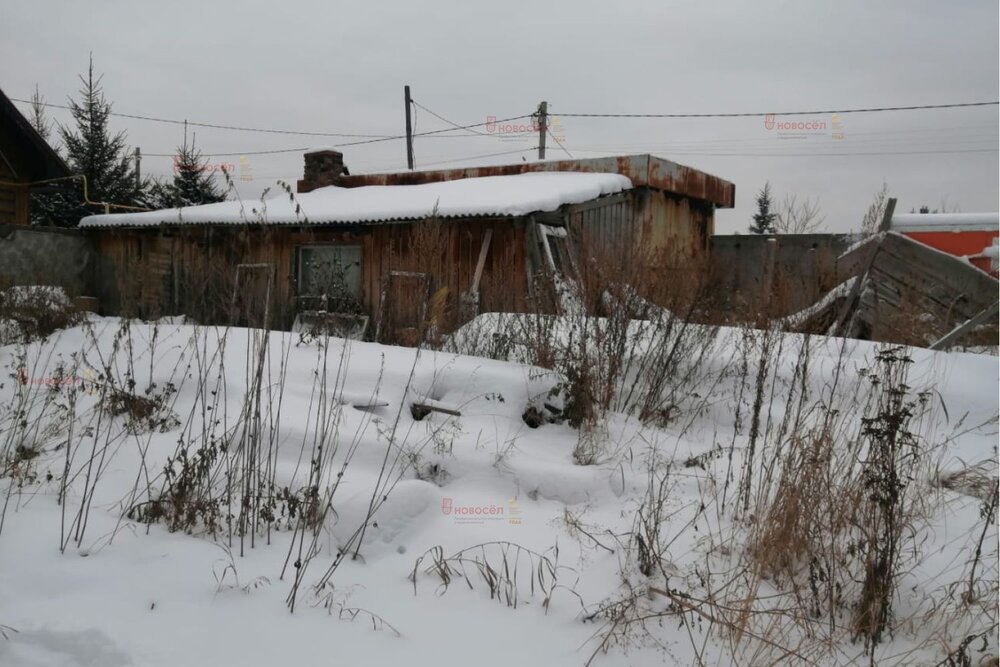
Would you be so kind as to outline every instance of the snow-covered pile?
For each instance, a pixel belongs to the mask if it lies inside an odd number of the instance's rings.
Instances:
[[[595,655],[593,665],[730,664],[772,651],[762,639],[755,650],[734,648],[732,629],[703,615],[675,613],[733,578],[729,570],[742,553],[742,524],[732,521],[717,499],[736,495],[739,468],[753,442],[765,454],[793,409],[780,398],[794,389],[817,401],[833,401],[857,422],[859,370],[871,367],[877,347],[864,342],[812,337],[808,370],[802,369],[803,336],[773,333],[770,362],[759,373],[754,351],[765,337],[761,332],[721,329],[706,358],[703,378],[679,418],[656,427],[615,412],[605,416],[609,447],[594,466],[573,463],[580,434],[564,422],[528,427],[523,417],[529,406],[548,400],[563,379],[544,369],[505,361],[333,339],[306,345],[286,333],[96,319],[28,347],[0,346],[0,371],[19,379],[0,386],[0,507],[6,506],[0,526],[0,665],[261,665],[331,663],[350,665],[582,665]],[[879,664],[933,664],[979,627],[960,619],[988,616],[990,595],[968,605],[961,600],[976,542],[985,535],[976,581],[997,581],[997,531],[980,517],[981,501],[966,482],[942,486],[940,481],[985,461],[977,470],[995,470],[998,359],[913,350],[909,381],[914,388],[934,387],[920,430],[941,476],[915,479],[929,508],[913,544],[921,555],[900,580],[893,634],[875,653]],[[656,539],[667,554],[651,575],[635,569],[637,513],[661,473],[667,478]],[[614,625],[615,601],[627,598],[624,581],[645,591],[637,603],[659,613],[627,642],[602,642]],[[149,403],[174,416],[166,429],[129,427],[129,416],[102,409],[110,397],[141,413]],[[869,664],[862,647],[843,632],[822,663]],[[794,595],[765,579],[751,597],[762,604],[793,605]],[[165,512],[209,516],[211,507],[221,508],[214,532],[199,519],[171,533]],[[767,389],[756,441],[752,439],[753,382]],[[768,638],[799,646],[794,627]],[[315,530],[302,524],[315,511],[322,517]],[[270,505],[253,491],[266,487]],[[502,317],[483,323],[496,332]],[[251,529],[240,535],[241,516]]]
[[[520,216],[535,212],[553,211],[566,204],[580,203],[632,188],[631,181],[626,176],[604,173],[538,172],[514,175],[483,177],[414,185],[372,186],[349,188],[330,186],[294,196],[281,194],[265,200],[241,200],[159,211],[87,216],[80,222],[81,227],[155,226],[163,224],[234,224],[262,222],[270,224],[341,224],[422,219],[435,213],[442,218],[482,216]]]

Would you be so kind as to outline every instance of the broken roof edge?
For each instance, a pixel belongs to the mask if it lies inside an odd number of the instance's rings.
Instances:
[[[635,187],[646,187],[709,202],[719,208],[734,208],[736,185],[719,177],[648,153],[641,154],[605,157],[518,163],[503,165],[420,171],[410,171],[389,173],[348,175],[337,178],[335,182],[340,187],[350,188],[377,185],[411,185],[489,176],[496,176],[548,171],[569,172],[611,173],[627,176]],[[304,179],[298,181],[298,192],[303,193],[321,187],[320,183],[310,183]]]

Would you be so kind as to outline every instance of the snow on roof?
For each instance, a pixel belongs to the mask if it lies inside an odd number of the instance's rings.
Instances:
[[[979,213],[897,214],[893,216],[891,223],[891,229],[898,231],[921,232],[944,231],[956,232],[961,231],[997,231],[1000,227],[1000,213],[995,212]]]
[[[370,186],[354,188],[326,187],[291,197],[285,194],[264,200],[237,200],[199,206],[144,212],[87,216],[79,226],[92,228],[153,226],[181,224],[230,224],[253,223],[278,224],[349,224],[421,219],[431,215],[436,206],[438,216],[445,218],[481,216],[519,216],[535,212],[553,211],[566,204],[579,203],[632,188],[631,181],[623,175],[603,173],[550,172],[533,172],[524,174],[474,178],[414,185]]]

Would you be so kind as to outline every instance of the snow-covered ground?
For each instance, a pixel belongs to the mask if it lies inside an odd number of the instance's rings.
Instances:
[[[551,371],[506,361],[340,340],[302,345],[295,334],[271,332],[262,358],[264,335],[254,331],[95,319],[34,345],[0,347],[0,451],[12,462],[0,489],[0,665],[583,665],[727,664],[767,653],[733,646],[730,629],[697,612],[672,615],[657,589],[700,600],[739,552],[740,523],[721,509],[719,497],[747,449],[754,396],[738,378],[755,379],[753,336],[731,328],[719,331],[704,364],[703,382],[670,418],[643,425],[636,416],[612,413],[602,419],[604,450],[595,466],[573,462],[580,433],[564,422],[529,427],[521,415],[555,401],[559,377]],[[983,526],[980,497],[939,486],[935,480],[978,464],[995,476],[999,364],[996,357],[911,350],[910,386],[933,390],[918,428],[931,459],[914,482],[929,508],[908,548],[914,553],[899,584],[892,635],[876,651],[881,664],[935,664],[971,632],[989,629],[992,640],[969,647],[974,658],[996,652],[996,620],[997,531],[988,526],[976,577],[987,589],[982,608],[959,601]],[[817,401],[834,401],[857,423],[863,403],[858,370],[874,365],[875,345],[814,337],[808,380]],[[222,448],[185,500],[210,496],[223,507],[214,536],[201,521],[171,532],[164,517],[150,524],[139,520],[165,487],[167,466],[174,480],[207,442]],[[782,396],[801,380],[800,336],[784,335],[766,372],[768,397],[759,429],[764,452],[787,411]],[[651,470],[667,471],[661,528],[665,557],[652,577],[636,572],[635,515],[649,493]],[[273,517],[256,514],[240,537],[241,489],[303,496],[309,486],[331,508],[315,532],[288,516],[288,498],[273,505]],[[626,583],[651,587],[640,603],[660,615],[599,651],[616,618],[605,603],[623,597]],[[134,420],[98,405],[129,389],[149,399]],[[862,644],[841,636],[826,662],[867,663]],[[464,551],[464,576],[452,560],[449,586],[433,568],[435,546],[445,557]],[[432,411],[418,421],[410,408],[414,402],[461,413]],[[779,592],[766,581],[755,593],[763,600]],[[218,496],[228,484],[236,497],[227,505]],[[739,374],[740,359],[750,359],[750,371]],[[294,613],[288,601],[298,574]]]

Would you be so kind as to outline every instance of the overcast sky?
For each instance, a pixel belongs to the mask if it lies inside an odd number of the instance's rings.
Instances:
[[[77,91],[90,51],[116,112],[219,124],[315,132],[392,135],[403,132],[403,84],[410,84],[416,102],[459,125],[528,114],[544,99],[555,118],[554,130],[574,157],[648,152],[713,173],[736,184],[736,208],[717,213],[717,232],[745,231],[758,189],[768,180],[779,199],[789,193],[818,201],[830,232],[853,229],[884,180],[904,211],[925,204],[969,211],[998,210],[998,107],[842,115],[837,129],[831,117],[783,118],[826,125],[805,137],[788,137],[761,119],[610,119],[560,118],[559,113],[720,113],[834,109],[988,101],[998,99],[998,4],[996,0],[780,2],[470,2],[205,2],[5,2],[0,11],[0,87],[11,97],[28,99],[36,84],[48,102],[62,104]],[[522,154],[461,159],[515,150],[534,160],[536,136],[483,136],[416,138],[417,168],[519,162]],[[353,140],[195,128],[198,148],[210,154],[331,146]],[[234,164],[244,196],[254,196],[278,178],[294,182],[302,173],[301,151],[282,154],[210,157],[211,162]],[[352,173],[405,169],[405,142],[391,141],[341,148]],[[144,154],[172,152],[183,136],[179,126],[117,117],[114,122]],[[144,158],[143,173],[169,176],[171,158]],[[427,112],[417,109],[417,133],[448,126]],[[67,112],[52,108],[50,118],[66,123]],[[550,140],[549,157],[565,155]]]

